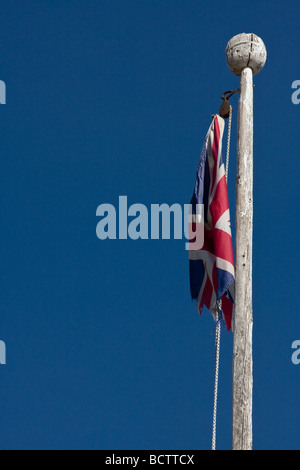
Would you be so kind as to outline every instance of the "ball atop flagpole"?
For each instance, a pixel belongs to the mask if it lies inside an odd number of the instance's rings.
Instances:
[[[267,53],[265,45],[261,38],[252,33],[242,33],[233,37],[228,43],[226,49],[227,64],[230,69],[235,75],[240,76],[243,70],[247,67],[251,68],[254,76],[255,75],[260,72],[264,66],[267,58]]]

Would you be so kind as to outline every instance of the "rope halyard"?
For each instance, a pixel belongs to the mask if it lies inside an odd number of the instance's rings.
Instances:
[[[221,334],[222,307],[221,301],[217,301],[217,317],[216,321],[215,342],[215,365],[214,388],[214,394],[213,417],[212,442],[212,450],[216,450],[216,435],[217,413],[218,392],[219,372],[220,346]],[[230,104],[229,117],[228,127],[227,148],[226,157],[225,172],[226,182],[228,178],[229,161],[230,143],[231,133],[232,111],[232,107]]]
[[[218,304],[218,317],[216,325],[215,346],[215,369],[214,392],[214,396],[213,417],[213,421],[212,444],[212,450],[216,450],[216,432],[217,410],[218,389],[219,371],[219,364],[220,346],[221,324],[221,315],[219,301]]]
[[[232,113],[232,106],[230,105],[229,119],[228,126],[228,132],[227,145],[226,162],[225,167],[226,183],[228,179],[229,160],[230,145],[231,131]]]

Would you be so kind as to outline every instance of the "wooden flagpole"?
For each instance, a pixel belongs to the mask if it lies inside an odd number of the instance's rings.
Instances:
[[[237,169],[236,192],[236,221],[235,278],[235,297],[233,321],[233,427],[232,445],[233,450],[252,450],[252,400],[253,378],[252,339],[253,316],[252,311],[252,244],[253,222],[253,75],[257,74],[264,66],[266,59],[266,49],[262,40],[255,35],[242,33],[232,38],[229,42],[226,49],[227,64],[234,74],[240,76],[240,93],[238,113]]]

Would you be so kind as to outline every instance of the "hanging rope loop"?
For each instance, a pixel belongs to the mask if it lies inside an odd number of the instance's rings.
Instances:
[[[214,391],[214,396],[213,417],[213,421],[212,444],[212,450],[216,450],[216,435],[217,413],[217,407],[218,391],[219,369],[220,344],[221,326],[221,306],[219,301],[218,304],[218,317],[216,325],[215,342],[215,368]]]
[[[221,300],[217,302],[217,314],[215,330],[215,366],[214,389],[214,394],[213,417],[212,442],[212,450],[216,450],[216,435],[217,413],[218,390],[219,374],[220,345],[221,335],[222,306]],[[232,107],[227,100],[229,107],[229,111],[228,118],[229,116],[228,129],[227,146],[226,155],[225,172],[226,182],[228,178],[229,160],[230,144],[231,134],[232,112]],[[237,89],[235,92],[230,92],[233,94],[238,91]]]
[[[230,105],[229,115],[228,130],[227,144],[226,159],[225,167],[226,183],[228,179],[229,161],[230,144],[231,136],[231,132],[232,114],[232,106]]]

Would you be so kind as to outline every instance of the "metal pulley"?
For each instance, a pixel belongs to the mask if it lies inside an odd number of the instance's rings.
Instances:
[[[237,89],[233,91],[232,90],[226,91],[221,95],[223,102],[221,105],[219,112],[219,114],[223,119],[227,119],[229,117],[230,113],[230,107],[229,98],[234,94],[240,91],[240,89]]]

